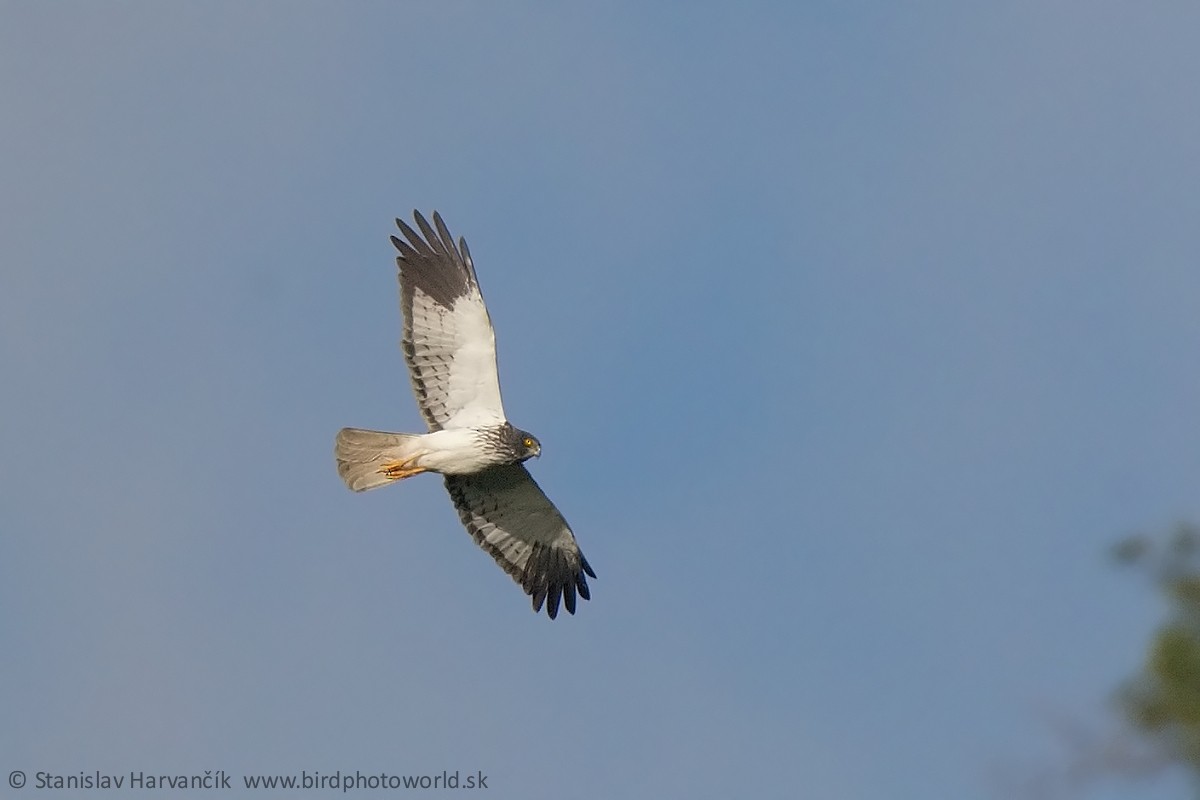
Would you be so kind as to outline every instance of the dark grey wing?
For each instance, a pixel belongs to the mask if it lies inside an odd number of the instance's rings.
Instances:
[[[445,475],[445,484],[463,523],[474,538],[531,597],[534,611],[540,611],[544,601],[550,619],[556,617],[561,599],[568,613],[575,614],[576,594],[590,600],[586,576],[597,577],[580,550],[566,521],[521,464],[493,468],[471,475]]]
[[[432,227],[419,212],[413,211],[419,233],[397,218],[396,223],[405,238],[390,237],[397,250],[402,312],[404,320],[402,346],[419,407],[431,430],[500,424],[505,421],[497,372],[494,334],[466,242],[461,238],[457,247],[439,214],[434,211]]]

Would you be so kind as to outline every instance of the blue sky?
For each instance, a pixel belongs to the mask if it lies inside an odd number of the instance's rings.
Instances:
[[[7,457],[0,462],[0,771],[486,772],[492,797],[1013,797],[1006,785],[1063,759],[1049,719],[1072,718],[1106,731],[1108,694],[1134,668],[1162,609],[1150,589],[1105,560],[1113,540],[1198,517],[1200,374],[1200,193],[1199,12],[1189,3],[839,3],[663,6],[508,3],[6,4],[0,12],[0,281],[0,404]],[[438,480],[420,478],[364,496],[348,493],[333,469],[332,436],[341,426],[420,429],[402,362],[391,219],[437,208],[470,243],[497,331],[506,410],[545,446],[533,472],[570,521],[599,577],[578,616],[549,623],[462,530]],[[1108,781],[1085,789],[1086,797],[1177,796],[1187,785],[1172,775],[1148,785]]]

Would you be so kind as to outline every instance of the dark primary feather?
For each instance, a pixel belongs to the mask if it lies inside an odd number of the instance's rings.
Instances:
[[[473,475],[445,476],[445,484],[463,523],[472,536],[522,588],[531,598],[535,613],[544,605],[550,619],[556,618],[561,602],[569,613],[575,614],[577,596],[590,600],[590,592],[585,576],[597,577],[581,552],[566,521],[537,485],[523,465],[515,464],[487,469]]]
[[[420,235],[398,217],[395,222],[408,241],[392,236],[391,240],[399,252],[398,262],[401,277],[402,293],[408,295],[408,308],[411,308],[412,292],[418,288],[440,305],[451,308],[457,298],[464,296],[477,284],[474,270],[466,254],[465,240],[461,240],[461,249],[455,246],[453,239],[438,213],[434,212],[434,217],[439,233],[435,232],[419,211],[414,211],[414,217],[424,236]]]

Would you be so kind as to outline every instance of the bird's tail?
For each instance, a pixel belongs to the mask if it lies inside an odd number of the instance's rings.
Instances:
[[[376,431],[344,427],[337,435],[335,443],[335,453],[338,471],[349,488],[357,492],[368,490],[424,470],[415,467],[413,460],[420,452],[419,441],[422,435]]]

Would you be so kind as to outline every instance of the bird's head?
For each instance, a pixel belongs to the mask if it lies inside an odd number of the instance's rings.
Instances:
[[[519,453],[519,460],[523,461],[533,457],[539,457],[541,452],[541,446],[539,441],[532,434],[518,429],[514,429],[515,443],[517,452]]]

